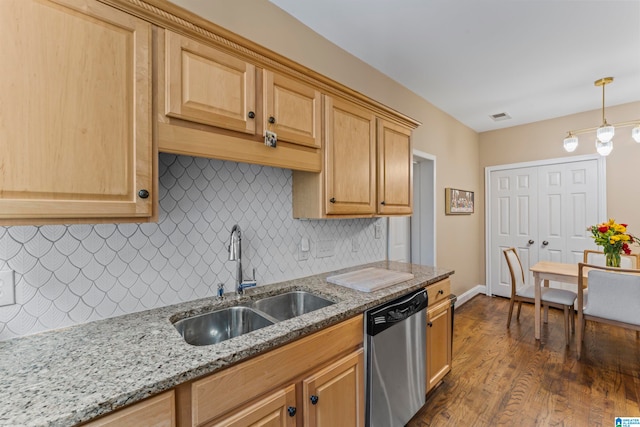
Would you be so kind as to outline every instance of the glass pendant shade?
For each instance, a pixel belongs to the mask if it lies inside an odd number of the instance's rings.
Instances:
[[[574,152],[578,145],[578,137],[574,136],[571,135],[564,139],[563,146],[564,144],[564,149],[568,152]]]
[[[606,124],[604,124],[598,128],[596,133],[597,137],[598,140],[604,143],[607,143],[611,141],[614,135],[615,131],[615,130],[614,126]]]
[[[608,142],[604,142],[597,139],[595,144],[597,152],[602,156],[608,156],[612,151],[613,147],[613,143],[610,139]]]
[[[640,125],[636,125],[632,130],[631,135],[632,133],[632,138],[638,143],[640,143]]]

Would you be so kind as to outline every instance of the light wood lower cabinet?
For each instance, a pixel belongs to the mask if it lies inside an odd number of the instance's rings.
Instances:
[[[154,161],[151,116],[152,73],[151,68],[151,24],[94,0],[1,0],[0,5],[0,55],[3,66],[0,86],[0,225],[19,224],[72,223],[80,218],[117,222],[121,219],[148,221],[153,214],[153,200],[157,200],[154,188]]]
[[[364,426],[363,316],[358,316],[211,375],[177,387],[178,427],[243,425],[288,426],[322,426],[333,427],[337,425]],[[312,395],[317,397],[316,404],[311,401]],[[343,425],[344,420],[350,421]]]
[[[364,382],[363,378],[364,354],[362,348],[312,375],[303,381],[304,417],[304,426],[360,426],[364,425],[364,392],[363,388]]]
[[[427,330],[426,334],[427,356],[427,367],[426,371],[427,375],[427,392],[433,388],[443,379],[445,375],[451,371],[452,353],[452,322],[453,310],[447,294],[447,300],[434,305],[430,305],[427,311]]]
[[[209,425],[212,427],[234,427],[257,426],[266,427],[294,427],[296,424],[296,389],[295,385],[290,385],[269,394],[265,397],[258,399],[248,407],[244,408],[229,416],[221,419]]]
[[[83,427],[176,427],[175,398],[175,392],[172,390],[145,400],[83,425]]]

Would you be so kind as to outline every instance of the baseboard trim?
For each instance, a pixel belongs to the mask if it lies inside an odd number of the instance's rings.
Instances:
[[[482,294],[486,295],[487,291],[487,287],[484,285],[477,285],[457,297],[457,300],[455,304],[457,308],[470,300],[477,295]]]

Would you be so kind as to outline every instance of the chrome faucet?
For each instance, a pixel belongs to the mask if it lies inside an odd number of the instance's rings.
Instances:
[[[235,287],[237,295],[243,295],[245,288],[256,286],[255,269],[253,271],[253,279],[245,281],[243,279],[242,261],[241,236],[241,231],[240,226],[237,224],[232,227],[231,232],[228,250],[229,254],[229,261],[236,261],[236,276]]]

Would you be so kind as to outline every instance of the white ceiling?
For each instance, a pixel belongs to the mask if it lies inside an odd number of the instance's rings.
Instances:
[[[478,132],[507,127],[602,108],[602,91],[592,83],[601,77],[614,76],[614,82],[606,87],[606,107],[640,100],[640,0],[269,0],[324,37],[408,88]],[[489,115],[507,112],[513,119],[494,123]],[[611,123],[616,117],[607,118]]]

